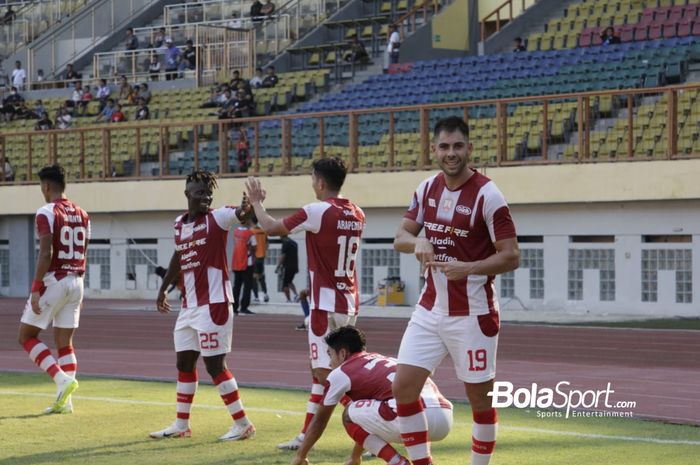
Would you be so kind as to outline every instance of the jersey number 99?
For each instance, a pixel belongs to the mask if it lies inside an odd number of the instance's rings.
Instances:
[[[81,226],[73,227],[67,226],[63,226],[60,231],[59,236],[60,243],[67,248],[65,249],[61,248],[58,252],[58,258],[68,260],[78,259],[79,260],[84,258],[84,251],[86,240],[86,228]]]

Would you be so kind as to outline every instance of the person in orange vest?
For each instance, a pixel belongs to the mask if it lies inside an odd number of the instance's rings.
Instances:
[[[253,273],[254,279],[252,290],[254,296],[253,301],[255,304],[260,302],[258,290],[259,285],[263,295],[263,299],[265,303],[269,302],[265,277],[265,260],[268,244],[266,232],[257,224],[257,218],[253,217],[253,222],[255,226],[252,231],[255,234],[256,244]]]
[[[252,228],[253,222],[249,219],[236,228],[233,235],[234,243],[232,261],[232,270],[234,274],[234,283],[233,290],[234,298],[233,309],[235,314],[254,314],[249,309],[253,284],[253,279],[254,259],[256,247],[256,237]]]

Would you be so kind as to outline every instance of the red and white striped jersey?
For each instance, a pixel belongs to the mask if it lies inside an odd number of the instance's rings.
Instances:
[[[395,408],[392,391],[392,382],[395,376],[397,363],[395,359],[375,353],[361,352],[353,355],[332,371],[327,378],[324,394],[323,404],[327,406],[337,405],[343,396],[347,395],[352,401],[367,399],[382,401],[389,401],[388,406]],[[420,395],[426,407],[440,407],[451,408],[451,404],[442,395],[429,377]],[[395,416],[395,412],[387,412],[388,416]]]
[[[494,242],[516,237],[516,231],[505,199],[493,181],[475,171],[467,182],[455,190],[451,190],[446,186],[443,173],[432,176],[421,183],[415,193],[411,204],[404,217],[414,221],[423,226],[427,238],[433,245],[436,261],[446,262],[453,261],[470,262],[485,259],[496,253]],[[494,276],[471,275],[461,280],[447,280],[444,274],[427,269],[425,274],[426,282],[417,305],[429,311],[452,316],[479,315],[498,311],[498,303],[495,290]]]
[[[69,274],[83,275],[86,268],[86,247],[91,236],[91,227],[88,214],[77,205],[64,198],[45,205],[37,210],[35,221],[36,225],[36,235],[40,238],[48,234],[52,234],[52,258],[48,273],[52,273],[57,281]]]
[[[365,216],[363,211],[349,200],[342,198],[333,198],[320,202],[308,204],[282,221],[289,232],[306,231],[306,243],[310,284],[310,303],[312,309],[351,315],[357,314],[359,307],[359,291],[357,283],[356,261],[365,224]]]
[[[217,209],[211,210],[205,215],[199,215],[192,222],[186,213],[176,218],[174,225],[175,246],[179,257],[181,273],[181,282],[185,289],[182,308],[194,308],[205,305],[217,303],[233,303],[233,298],[228,269],[226,248],[228,235],[228,231],[239,221],[236,215],[236,207],[228,206]]]

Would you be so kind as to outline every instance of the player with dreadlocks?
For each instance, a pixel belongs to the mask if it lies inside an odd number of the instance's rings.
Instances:
[[[248,218],[252,210],[245,194],[239,207],[227,206],[217,209],[211,209],[213,191],[217,186],[216,178],[212,173],[205,171],[195,171],[187,177],[185,195],[188,201],[188,211],[176,218],[174,226],[175,250],[157,296],[157,311],[166,314],[171,309],[166,297],[166,289],[178,276],[184,292],[181,309],[174,330],[174,341],[178,373],[177,390],[177,413],[175,422],[163,430],[151,433],[150,437],[157,439],[190,437],[192,433],[189,422],[190,412],[198,381],[196,364],[201,352],[207,371],[215,384],[234,422],[229,431],[218,439],[225,441],[232,441],[254,438],[255,428],[244,412],[235,378],[226,366],[225,357],[231,350],[233,324],[232,304],[233,300],[226,255],[228,232],[236,224]]]

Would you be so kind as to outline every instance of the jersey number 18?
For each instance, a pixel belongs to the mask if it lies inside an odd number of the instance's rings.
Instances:
[[[352,277],[354,271],[357,255],[359,248],[360,237],[356,236],[339,236],[337,241],[339,245],[337,268],[334,273],[336,278]]]

